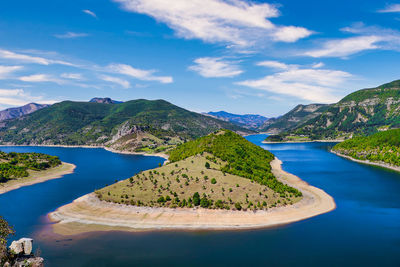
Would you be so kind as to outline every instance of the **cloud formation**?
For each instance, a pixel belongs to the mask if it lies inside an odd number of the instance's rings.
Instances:
[[[130,83],[126,80],[116,77],[114,77],[106,75],[101,75],[100,78],[101,79],[105,81],[117,84],[126,89],[131,87]]]
[[[225,43],[243,47],[253,45],[257,42],[266,40],[288,42],[294,42],[302,38],[309,36],[312,32],[302,27],[288,26],[279,26],[272,23],[269,19],[278,17],[280,15],[278,10],[275,5],[264,3],[251,3],[241,0],[174,0],[172,5],[170,1],[150,0],[114,0],[115,2],[120,3],[123,9],[130,12],[145,14],[154,18],[158,21],[165,23],[176,32],[177,36],[187,39],[198,39],[212,43]]]
[[[281,64],[277,72],[259,79],[242,81],[237,83],[239,85],[270,92],[276,94],[290,96],[311,102],[326,103],[336,102],[339,99],[332,93],[336,88],[347,80],[353,76],[349,73],[335,70],[324,69],[306,68],[295,65],[289,65],[279,62],[275,62]],[[271,67],[276,70],[278,65],[279,64],[260,64],[258,65]]]
[[[165,83],[165,84],[173,82],[173,78],[169,76],[158,76],[153,74],[157,71],[153,70],[144,70],[135,68],[129,65],[123,64],[112,64],[105,68],[108,72],[116,73],[129,76],[140,80],[147,81],[156,81],[161,83]]]
[[[52,100],[44,100],[42,96],[33,96],[26,92],[22,89],[0,89],[0,106],[20,106],[33,102],[40,103],[45,104],[43,103],[51,104],[57,101]]]
[[[86,9],[82,10],[83,13],[84,11],[84,13],[89,15],[95,18],[97,18],[97,16],[93,11]]]
[[[240,68],[240,67],[236,65],[236,62],[225,60],[221,58],[205,57],[201,57],[203,58],[198,58],[194,60],[195,65],[190,66],[189,69],[193,71],[197,72],[202,76],[208,78],[230,77],[234,77],[239,75],[244,72]]]
[[[37,56],[31,55],[24,53],[18,53],[11,51],[3,49],[0,49],[0,59],[4,59],[8,61],[13,61],[23,63],[31,63],[44,65],[57,64],[69,66],[74,66],[74,64],[61,60],[55,60]]]
[[[395,13],[400,12],[400,4],[390,4],[392,5],[388,5],[383,9],[378,10],[378,13]]]
[[[34,75],[23,76],[18,78],[20,81],[36,83],[43,82],[53,82],[59,84],[63,84],[64,82],[63,80],[59,79],[47,74],[32,74]]]
[[[23,68],[22,66],[4,66],[0,65],[0,79],[4,79],[9,78],[9,76],[10,74]]]
[[[73,39],[83,37],[85,37],[89,35],[86,33],[79,33],[71,32],[67,32],[63,34],[57,34],[53,35],[57,38],[62,39]]]

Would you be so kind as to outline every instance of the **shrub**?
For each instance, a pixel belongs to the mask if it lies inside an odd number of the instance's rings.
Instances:
[[[211,180],[211,184],[216,184],[217,182],[215,178],[212,178]]]
[[[240,211],[242,208],[241,204],[238,202],[235,203],[235,208]]]

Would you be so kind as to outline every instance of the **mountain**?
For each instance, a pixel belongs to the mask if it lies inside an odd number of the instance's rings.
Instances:
[[[50,106],[46,104],[41,104],[31,103],[20,107],[10,108],[0,111],[0,121],[21,117],[21,116],[29,114],[38,110]]]
[[[359,160],[367,160],[371,162],[381,163],[388,164],[392,166],[400,166],[400,129],[394,129],[376,133],[371,136],[363,137],[356,137],[345,141],[334,146],[332,150],[337,153]]]
[[[152,101],[141,99],[113,105],[101,103],[64,101],[20,118],[3,122],[2,128],[0,128],[0,144],[78,145],[106,146],[117,150],[143,152],[158,152],[167,150],[182,142],[208,134],[221,128],[225,128],[244,133],[251,133],[247,129],[216,119],[183,109],[163,100],[156,100]]]
[[[321,114],[329,107],[329,105],[323,104],[316,104],[302,105],[300,104],[290,111],[284,115],[280,117],[271,119],[265,122],[260,128],[260,132],[267,132],[271,133],[276,134],[293,129],[300,125],[304,122]]]
[[[124,102],[121,101],[117,101],[110,98],[102,98],[94,97],[96,98],[92,98],[89,102],[93,103],[97,103],[112,104],[119,104]]]
[[[284,141],[289,136],[301,136],[313,140],[323,139],[327,140],[334,139],[347,139],[353,136],[363,136],[370,135],[379,131],[394,128],[400,128],[400,79],[374,88],[360,90],[352,93],[345,97],[337,103],[330,105],[320,114],[296,127],[296,128],[282,134]]]
[[[260,115],[247,114],[243,115],[234,114],[223,111],[218,111],[220,112],[211,112],[205,113],[216,118],[226,121],[228,121],[232,123],[246,128],[255,130],[257,129],[265,123],[265,122],[269,119],[265,117]]]

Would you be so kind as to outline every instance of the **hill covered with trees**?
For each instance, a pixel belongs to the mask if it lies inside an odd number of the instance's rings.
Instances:
[[[272,172],[270,163],[274,158],[273,154],[250,142],[230,130],[222,130],[185,143],[170,151],[169,163],[156,169],[140,173],[126,180],[96,191],[97,196],[102,200],[132,205],[158,207],[192,207],[199,206],[204,208],[227,209],[263,209],[291,204],[300,200],[302,196],[301,192],[277,180]]]
[[[61,165],[62,163],[58,157],[40,153],[20,153],[12,152],[8,153],[4,152],[0,152],[0,184],[8,181],[12,179],[16,179],[30,176],[28,170],[37,171],[41,171],[45,170]]]
[[[222,128],[226,128],[236,131],[249,133],[250,131],[230,123],[189,111],[162,100],[147,100],[141,99],[113,104],[90,102],[79,102],[67,101],[61,102],[18,119],[5,121],[0,129],[0,144],[59,145],[80,145],[107,146],[118,150],[131,151],[164,151],[182,142],[196,138]]]
[[[350,139],[338,144],[333,147],[333,151],[343,155],[349,156],[355,159],[362,160],[366,160],[374,162],[379,162],[388,164],[396,166],[400,166],[400,129],[394,129],[377,133],[367,137],[357,137]]]
[[[345,97],[337,103],[330,105],[320,114],[302,123],[295,128],[280,134],[279,138],[275,136],[271,138],[278,140],[287,141],[294,137],[300,137],[311,140],[317,140],[346,139],[357,136],[367,136],[375,133],[381,130],[391,129],[400,127],[400,80],[385,84],[375,88],[359,90]]]

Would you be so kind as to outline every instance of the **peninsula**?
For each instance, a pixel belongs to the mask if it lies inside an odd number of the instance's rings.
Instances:
[[[307,184],[297,177],[281,170],[281,163],[274,155],[231,131],[222,130],[180,145],[169,153],[169,162],[163,166],[139,173],[132,177],[84,196],[64,206],[49,214],[49,218],[57,223],[53,224],[54,232],[65,235],[76,234],[84,232],[104,230],[121,230],[134,231],[164,229],[179,229],[183,230],[210,229],[220,230],[227,229],[243,229],[268,227],[297,221],[330,211],[335,208],[334,200],[323,191]]]
[[[345,141],[333,147],[332,152],[340,156],[359,162],[367,164],[379,166],[391,169],[396,171],[400,171],[400,129],[394,129],[377,133],[367,137],[356,137]]]
[[[25,186],[27,186],[43,182],[48,180],[62,177],[62,176],[73,172],[75,165],[69,163],[61,162],[58,157],[39,153],[23,153],[9,152],[11,153],[0,152],[0,194],[2,194],[19,188]]]

